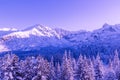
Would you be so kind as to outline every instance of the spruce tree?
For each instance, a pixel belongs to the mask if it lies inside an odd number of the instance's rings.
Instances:
[[[98,80],[103,80],[104,71],[103,73],[104,70],[102,62],[100,58],[99,53],[96,58],[96,60],[94,64],[95,74],[95,79]]]
[[[73,74],[73,70],[72,63],[70,58],[70,56],[68,60],[67,52],[66,51],[63,57],[62,70],[62,77],[61,75],[62,79],[63,80],[73,80],[74,78]]]

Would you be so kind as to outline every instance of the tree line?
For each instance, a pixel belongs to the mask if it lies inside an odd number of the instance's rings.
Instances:
[[[40,56],[34,57],[27,57],[26,59],[22,60],[20,60],[18,56],[14,54],[7,54],[2,57],[0,57],[0,80],[120,80],[120,61],[119,59],[117,50],[116,49],[115,54],[113,59],[109,59],[109,63],[107,64],[103,64],[103,63],[99,55],[99,53],[96,57],[88,58],[86,56],[80,55],[78,59],[71,57],[70,52],[65,52],[62,59],[62,62],[56,62],[52,56],[51,61],[49,61]]]

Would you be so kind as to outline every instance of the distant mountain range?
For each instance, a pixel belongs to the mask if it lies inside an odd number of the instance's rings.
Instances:
[[[120,45],[120,25],[114,25],[104,24],[102,28],[92,31],[82,31],[84,30],[78,31],[69,31],[57,28],[51,28],[40,25],[35,25],[23,30],[19,30],[15,29],[7,28],[0,29],[0,50],[1,54],[3,53],[12,52],[22,56],[37,55],[39,54],[45,56],[55,56],[60,57],[62,53],[63,54],[65,50],[70,50],[73,56],[76,57],[81,53],[81,54],[86,55],[89,57],[98,53],[103,57],[101,58],[110,58],[109,54],[113,54],[114,56],[113,51],[117,48],[119,53]]]

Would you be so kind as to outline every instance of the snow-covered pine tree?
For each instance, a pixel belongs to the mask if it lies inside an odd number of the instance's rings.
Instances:
[[[72,58],[73,68],[73,72],[74,74],[77,67],[77,63],[75,59],[76,58]]]
[[[19,59],[16,55],[12,54],[8,54],[4,56],[2,62],[3,60],[2,68],[1,66],[3,76],[2,74],[2,76],[3,80],[6,79],[17,79],[17,76],[19,76],[19,70],[18,72],[19,68],[19,67],[18,63]]]
[[[118,65],[114,71],[115,71],[116,79],[119,80],[120,80],[120,65]]]
[[[93,69],[92,66],[92,64],[88,63],[89,61],[86,57],[86,55],[83,59],[83,56],[80,55],[78,60],[77,63],[77,67],[75,75],[76,73],[76,80],[94,80],[94,78],[93,73],[91,69]]]
[[[10,70],[11,68],[11,76],[12,74],[14,79],[19,79],[17,78],[21,76],[21,72],[19,71],[20,69],[19,61],[19,57],[14,54],[11,54],[11,56],[12,62],[10,68],[11,66]]]
[[[84,62],[83,64],[84,60],[83,62],[83,57],[84,56],[80,55],[77,62],[77,66],[75,72],[75,79],[77,80],[81,80],[82,78],[83,66]]]
[[[100,59],[100,58],[99,54],[98,54],[94,63],[95,76],[95,80],[103,80],[103,79],[104,71],[103,73],[104,70],[102,62]]]
[[[107,71],[104,76],[104,79],[102,80],[118,80],[120,79],[115,79],[115,74],[113,72],[109,71]]]
[[[38,63],[37,68],[37,76],[41,78],[41,80],[45,79],[43,80],[49,80],[50,69],[50,65],[48,61],[39,56],[37,58],[37,65]]]
[[[23,79],[31,79],[34,75],[35,73],[34,72],[32,60],[32,57],[28,57],[23,61],[21,61],[21,68],[23,75],[22,74]]]
[[[115,49],[114,55],[115,53],[112,65],[114,70],[118,67],[120,62],[119,59],[118,51],[116,50]]]
[[[62,80],[61,75],[61,67],[59,63],[57,63],[56,72],[56,80]]]
[[[115,75],[115,71],[113,70],[112,63],[111,59],[109,59],[109,61],[108,65],[105,70],[104,76],[104,80],[115,80],[116,79]]]
[[[70,58],[70,56],[68,60],[67,52],[66,51],[63,57],[62,70],[62,75],[61,76],[62,80],[74,80],[73,71],[72,63]]]
[[[49,79],[52,80],[56,80],[55,71],[54,63],[53,58],[52,56],[50,64],[50,70]]]
[[[69,70],[70,79],[68,80],[74,80],[74,76],[73,65],[73,60],[71,56],[71,52],[69,50],[68,55],[68,64],[69,68],[70,72]]]
[[[88,72],[90,76],[90,80],[95,80],[95,76],[94,67],[93,63],[91,59],[89,59],[89,61]]]

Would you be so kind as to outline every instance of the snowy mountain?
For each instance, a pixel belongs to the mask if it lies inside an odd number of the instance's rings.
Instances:
[[[17,29],[15,28],[0,28],[0,31],[17,31]]]
[[[10,33],[18,31],[16,28],[0,28],[0,37],[4,36],[5,35],[10,34]]]
[[[55,31],[57,30],[47,27],[45,27],[41,25],[37,25],[30,27],[26,29],[19,31],[21,30],[14,32],[13,32],[9,34],[5,35],[1,38],[1,43],[5,45],[2,46],[7,46],[6,52],[8,50],[14,51],[12,50],[18,51],[16,50],[25,51],[34,50],[38,50],[42,47],[50,47],[48,46],[58,47],[58,48],[63,46],[67,46],[69,44],[66,40],[61,37],[62,36]]]
[[[41,25],[35,25],[27,28],[23,30],[11,31],[9,33],[2,35],[1,36],[0,41],[0,45],[1,49],[0,52],[9,51],[17,51],[16,53],[21,51],[25,51],[24,53],[26,53],[26,51],[33,51],[32,53],[36,53],[47,54],[48,57],[48,53],[52,55],[58,55],[55,53],[62,53],[66,50],[70,50],[73,54],[75,56],[79,55],[81,53],[89,56],[94,55],[95,55],[99,52],[100,53],[102,57],[106,57],[104,56],[108,55],[116,49],[119,51],[120,46],[117,44],[120,44],[120,25],[112,25],[104,24],[102,28],[92,31],[93,32],[87,31],[82,31],[84,30],[78,31],[69,31],[57,28],[53,29],[53,28],[46,27]],[[5,31],[2,32],[5,33]],[[106,55],[104,55],[105,53]]]
[[[41,26],[43,25],[37,25],[30,27],[24,30],[23,30],[16,32],[12,33],[8,35],[3,36],[3,38],[10,37],[23,38],[27,38],[33,35],[34,36],[41,36],[39,37],[44,36],[48,37],[57,36],[55,37],[60,38],[59,34],[56,33],[56,31],[51,29],[52,28]]]

